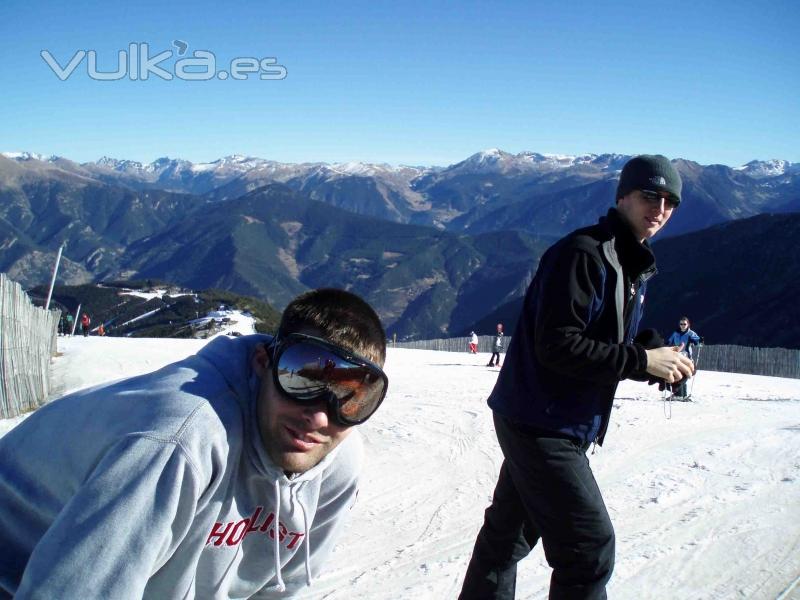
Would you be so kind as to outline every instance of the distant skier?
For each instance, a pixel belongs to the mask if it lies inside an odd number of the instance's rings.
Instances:
[[[86,337],[89,335],[91,320],[87,313],[83,313],[81,320],[81,324],[83,336]]]
[[[498,323],[496,327],[496,332],[492,346],[492,354],[489,362],[487,366],[500,366],[500,353],[503,348],[503,338],[504,336],[502,323]]]
[[[469,350],[472,354],[476,354],[478,349],[479,338],[475,332],[471,330],[470,336],[471,334],[471,339],[469,343]]]
[[[616,535],[586,454],[592,442],[603,444],[618,382],[629,378],[673,383],[691,374],[693,366],[688,358],[668,347],[650,348],[637,333],[648,280],[655,272],[655,258],[647,241],[664,227],[680,203],[681,177],[666,157],[645,155],[630,159],[621,171],[615,205],[599,223],[569,234],[545,251],[528,291],[502,368],[488,402],[494,413],[494,428],[504,457],[493,496],[476,540],[460,596],[461,600],[514,598],[517,564],[541,538],[545,556],[552,569],[549,598],[606,599],[605,587],[614,569]]]
[[[695,363],[695,355],[692,346],[698,346],[701,342],[702,338],[690,328],[690,320],[685,315],[679,319],[679,328],[674,331],[667,340],[667,344],[673,347],[677,347],[679,352],[690,359]],[[687,398],[687,383],[689,378],[687,377],[672,386],[673,394],[677,399],[683,399]]]
[[[74,319],[72,315],[73,314],[68,313],[66,316],[66,322],[65,335],[68,336],[72,335],[73,329]]]

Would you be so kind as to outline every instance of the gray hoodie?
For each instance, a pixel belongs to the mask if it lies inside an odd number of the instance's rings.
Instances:
[[[56,599],[124,598],[284,598],[309,585],[338,538],[355,497],[363,450],[360,438],[355,430],[320,463],[306,473],[289,478],[271,462],[261,442],[254,411],[259,379],[250,372],[250,356],[256,343],[270,341],[267,335],[217,339],[193,356],[152,373],[71,394],[38,410],[0,440],[0,597]]]

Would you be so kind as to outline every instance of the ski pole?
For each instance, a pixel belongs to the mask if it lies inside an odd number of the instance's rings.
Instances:
[[[673,395],[672,390],[670,384],[667,384],[662,392],[662,408],[665,418],[669,420],[672,418],[672,409],[671,404]]]
[[[691,387],[689,393],[689,397],[692,397],[693,389],[696,377],[696,373],[699,363],[700,354],[703,343],[697,345],[697,355],[695,359],[695,374],[692,378]]]

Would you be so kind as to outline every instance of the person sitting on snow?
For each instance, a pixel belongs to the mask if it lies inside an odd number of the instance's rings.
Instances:
[[[296,297],[284,311],[277,336],[219,337],[192,356],[152,373],[77,392],[40,408],[0,440],[0,548],[0,597],[75,598],[212,598],[283,597],[312,582],[340,536],[357,493],[363,450],[355,427],[368,419],[383,401],[389,382],[382,369],[385,358],[385,334],[378,316],[364,300],[343,290],[319,289]]]

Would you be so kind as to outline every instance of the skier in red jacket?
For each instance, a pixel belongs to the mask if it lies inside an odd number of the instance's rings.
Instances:
[[[84,338],[88,336],[91,322],[91,320],[87,313],[83,313],[81,320],[81,325]]]

